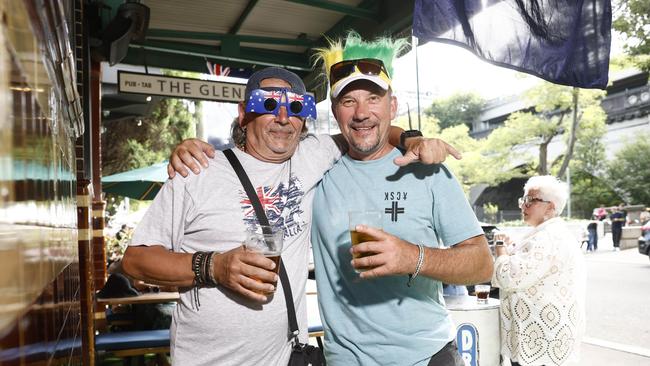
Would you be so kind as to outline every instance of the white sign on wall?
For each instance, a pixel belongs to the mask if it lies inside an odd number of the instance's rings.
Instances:
[[[119,92],[161,96],[190,99],[197,99],[224,102],[231,102],[235,103],[243,100],[246,85],[242,84],[185,78],[120,71],[118,73],[118,88]]]

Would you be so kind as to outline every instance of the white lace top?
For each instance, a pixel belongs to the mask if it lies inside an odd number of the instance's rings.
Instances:
[[[537,226],[510,250],[509,254],[496,258],[495,269],[492,280],[493,285],[500,288],[501,305],[500,310],[501,351],[503,355],[524,365],[561,365],[571,361],[577,361],[581,338],[584,332],[586,272],[583,255],[579,249],[579,244],[564,222],[561,218],[553,218]]]

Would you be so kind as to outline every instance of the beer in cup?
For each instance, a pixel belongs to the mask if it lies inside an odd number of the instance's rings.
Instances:
[[[283,247],[283,240],[284,232],[285,231],[268,226],[259,226],[256,231],[248,231],[244,246],[247,250],[259,253],[264,256],[272,260],[276,265],[273,271],[277,274],[279,271],[280,260]],[[255,279],[260,282],[262,280]]]
[[[488,299],[491,287],[490,285],[475,285],[475,292],[477,300],[477,303],[482,304],[486,304],[488,303]]]
[[[356,225],[363,225],[377,229],[383,229],[382,220],[382,212],[378,210],[368,210],[366,211],[349,211],[349,227],[351,238],[351,242],[353,246],[364,242],[377,240],[369,234],[363,233],[356,232]],[[354,253],[353,258],[360,258],[371,254],[359,255]],[[354,269],[358,272],[362,272],[364,269]]]

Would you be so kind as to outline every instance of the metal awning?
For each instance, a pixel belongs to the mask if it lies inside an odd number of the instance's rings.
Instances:
[[[261,67],[273,65],[285,67],[302,76],[310,90],[316,91],[321,100],[324,96],[323,79],[318,77],[319,72],[312,72],[312,49],[326,45],[325,37],[336,38],[352,28],[365,37],[371,38],[380,35],[405,36],[410,34],[414,0],[248,0],[223,0],[219,1],[201,0],[187,1],[157,0],[143,2],[150,10],[149,30],[145,41],[131,44],[127,56],[122,63],[207,73],[206,61],[234,68],[241,67]],[[123,1],[117,0],[106,0],[105,4],[114,12]]]

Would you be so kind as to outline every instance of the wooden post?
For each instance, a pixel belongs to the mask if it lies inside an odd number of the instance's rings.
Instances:
[[[91,186],[88,180],[83,179],[77,181],[77,207],[78,229],[79,274],[80,278],[80,297],[82,340],[82,356],[84,365],[94,366],[95,362],[94,331],[94,293],[92,259],[92,248],[91,241],[92,237],[90,208],[91,204]]]
[[[101,181],[102,171],[101,166],[102,162],[101,155],[101,64],[98,62],[91,62],[90,83],[90,94],[91,98],[90,119],[91,126],[90,130],[92,151],[91,150],[92,164],[92,170],[91,175],[93,192],[92,199],[92,235],[94,283],[96,289],[102,288],[105,283],[107,274],[106,268],[105,239],[104,241],[103,231],[105,223],[105,207],[106,203],[103,199],[102,194],[102,186]]]

